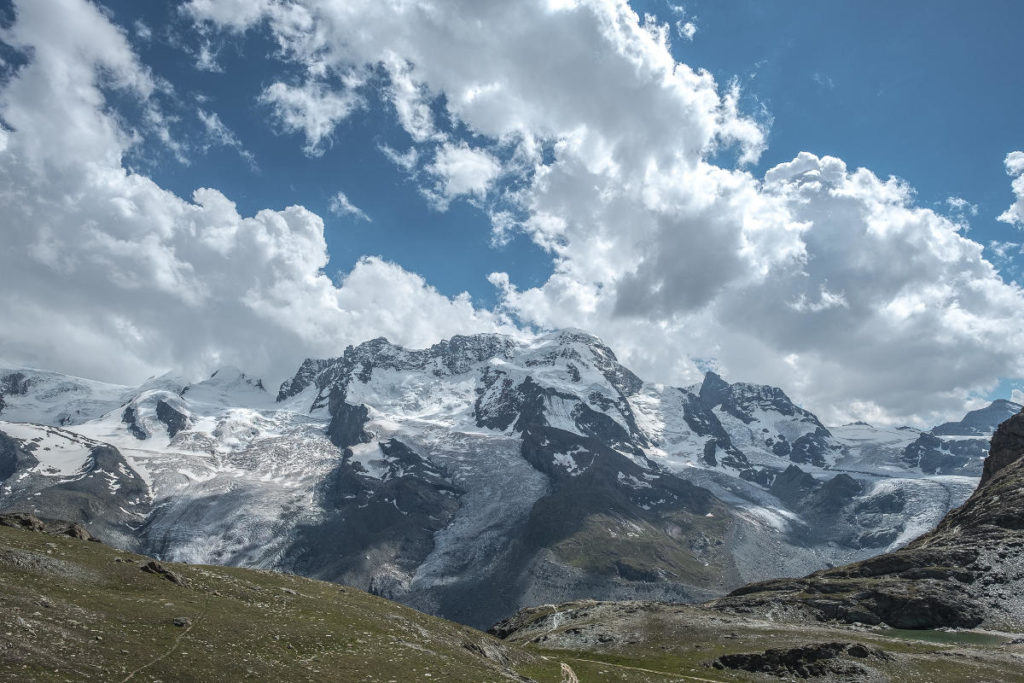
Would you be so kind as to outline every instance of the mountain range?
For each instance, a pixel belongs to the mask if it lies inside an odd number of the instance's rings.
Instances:
[[[747,583],[804,574],[896,550],[933,526],[968,498],[979,480],[992,431],[1022,406],[1003,400],[927,432],[909,428],[878,428],[862,423],[830,428],[774,387],[728,381],[710,372],[694,387],[674,387],[645,382],[623,365],[603,342],[579,330],[564,330],[524,341],[500,335],[461,336],[421,350],[407,350],[380,338],[347,349],[337,358],[307,360],[275,393],[237,369],[223,368],[199,383],[164,374],[132,388],[28,369],[0,370],[0,508],[81,522],[110,544],[165,560],[274,569],[347,584],[468,625],[487,626],[525,606],[584,598],[698,601],[720,597]]]

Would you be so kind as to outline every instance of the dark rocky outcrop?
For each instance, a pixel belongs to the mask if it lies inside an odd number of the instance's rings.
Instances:
[[[826,455],[831,448],[828,440],[831,435],[823,426],[818,426],[814,431],[803,435],[793,442],[789,456],[794,463],[811,464],[821,468],[826,466]]]
[[[407,592],[412,574],[434,548],[434,534],[450,524],[459,507],[460,490],[447,474],[401,441],[392,439],[379,444],[379,453],[364,466],[349,448],[344,449],[341,463],[328,477],[318,493],[318,502],[324,511],[322,520],[298,527],[286,553],[288,569],[304,575],[357,585],[383,597],[396,598]]]
[[[316,382],[318,375],[325,369],[341,359],[306,359],[293,377],[284,381],[280,387],[276,400],[280,402],[297,395]]]
[[[25,530],[59,536],[64,536],[89,541],[98,541],[99,539],[93,537],[87,529],[78,523],[65,520],[54,520],[40,518],[30,513],[18,512],[11,513],[0,513],[0,526],[24,529]]]
[[[796,508],[801,507],[805,498],[820,487],[820,483],[810,474],[804,471],[795,465],[791,465],[785,470],[776,476],[769,490],[772,494],[791,507]]]
[[[141,566],[140,570],[144,572],[154,574],[162,577],[174,584],[182,586],[187,586],[186,581],[176,573],[168,569],[154,559]]]
[[[964,505],[948,513],[935,530],[915,540],[905,548],[861,562],[814,573],[802,579],[783,579],[748,585],[711,604],[716,609],[737,613],[790,609],[810,614],[821,620],[883,624],[898,628],[985,627],[1016,629],[1024,627],[1024,477],[1024,413],[1020,413],[1001,424],[993,438],[980,485]],[[807,481],[792,474],[788,479]]]
[[[863,484],[849,475],[842,473],[825,480],[819,480],[795,465],[790,465],[787,469],[775,476],[768,490],[792,510],[801,514],[805,519],[814,520],[813,524],[800,527],[797,533],[810,542],[826,542],[830,540],[840,540],[850,547],[876,547],[882,544],[885,538],[862,534],[851,521],[845,518],[849,506],[864,490]]]
[[[32,382],[21,372],[12,372],[0,378],[0,394],[10,396],[22,396],[27,394]]]
[[[979,488],[987,485],[998,473],[1019,460],[1024,456],[1024,418],[1022,413],[1001,424],[997,429],[992,438],[989,457],[986,459]]]
[[[795,676],[799,678],[841,677],[845,678],[863,676],[869,672],[862,665],[850,661],[850,657],[862,660],[873,659],[885,661],[892,659],[890,655],[881,650],[854,643],[829,642],[812,644],[786,649],[769,649],[762,653],[721,655],[711,665],[718,669],[731,669],[782,677]]]
[[[6,407],[5,396],[14,396],[27,394],[30,384],[30,382],[22,372],[14,372],[6,375],[0,378],[0,413],[1,415]]]
[[[135,406],[130,404],[125,407],[123,411],[121,420],[126,426],[129,432],[137,439],[142,440],[149,438],[149,434],[139,421],[138,412]]]
[[[924,433],[904,449],[901,459],[907,466],[920,468],[922,472],[929,474],[956,474],[976,476],[980,473],[989,447],[988,438],[968,439],[943,439],[932,434]]]
[[[29,452],[23,449],[18,442],[3,432],[0,432],[0,484],[16,473],[28,470],[38,465],[38,460]]]
[[[329,410],[331,419],[327,428],[327,434],[332,443],[343,449],[361,443],[368,443],[372,437],[365,430],[365,426],[368,421],[368,408],[364,405],[353,405],[346,402],[340,390],[335,389],[330,393]]]
[[[166,426],[168,435],[171,439],[181,431],[186,429],[191,425],[188,416],[174,407],[167,401],[162,399],[157,401],[156,406],[156,417]]]

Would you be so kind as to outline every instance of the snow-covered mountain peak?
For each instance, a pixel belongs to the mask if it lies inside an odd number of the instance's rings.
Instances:
[[[225,366],[215,371],[205,380],[188,385],[181,390],[180,395],[191,404],[211,404],[216,407],[243,407],[257,409],[269,409],[273,407],[273,397],[268,394],[261,379],[250,377],[234,366]]]
[[[261,379],[257,378],[252,378],[248,376],[238,368],[233,366],[224,366],[212,372],[207,379],[195,384],[190,387],[204,386],[213,387],[220,387],[232,389],[239,388],[251,388],[265,391]]]
[[[460,374],[469,370],[474,364],[496,357],[509,357],[516,345],[516,341],[506,335],[488,333],[473,335],[458,335],[423,349],[408,349],[390,342],[386,338],[380,337],[346,349],[341,359],[334,359],[352,365],[363,365],[369,368],[379,368],[399,370],[429,370],[436,374]]]
[[[610,356],[612,360],[617,360],[613,352],[597,336],[582,330],[574,328],[564,328],[539,335],[525,344],[529,346],[548,346],[555,345],[565,347],[573,347],[579,350],[588,349],[599,349],[602,354]]]
[[[4,419],[17,422],[33,422],[55,426],[80,424],[106,413],[125,401],[131,390],[125,386],[90,380],[54,372],[24,368],[20,369],[0,369],[0,414]]]
[[[147,378],[137,389],[135,393],[140,393],[159,390],[180,394],[183,389],[189,385],[189,381],[182,375],[173,371],[169,371],[162,374]]]
[[[753,418],[758,411],[768,411],[807,420],[818,426],[822,426],[813,414],[797,406],[780,387],[741,382],[729,383],[716,373],[708,371],[698,391],[701,399],[708,407],[720,407],[746,421]]]

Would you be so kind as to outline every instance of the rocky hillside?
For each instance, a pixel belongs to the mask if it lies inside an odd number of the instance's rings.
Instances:
[[[1024,413],[1019,413],[1002,424],[993,436],[981,483],[965,504],[949,513],[936,528],[900,550],[854,564],[815,573],[803,579],[770,581],[745,587],[714,603],[717,608],[735,612],[765,612],[788,608],[806,612],[816,618],[887,625],[899,628],[978,627],[1024,631],[1024,470]]]
[[[1024,560],[1020,549],[1024,546],[1024,412],[1001,424],[993,437],[983,479],[968,502],[947,514],[937,527],[901,550],[833,569],[814,572],[803,579],[771,581],[744,587],[723,598],[698,606],[639,603],[598,603],[552,605],[524,610],[493,628],[493,634],[516,641],[553,642],[569,648],[590,642],[616,642],[633,638],[646,645],[660,633],[651,623],[679,629],[672,621],[712,624],[728,624],[762,631],[766,624],[785,625],[828,624],[842,632],[847,627],[862,631],[866,625],[899,629],[971,629],[979,627],[1013,633],[1024,631]],[[600,634],[615,634],[602,640]]]

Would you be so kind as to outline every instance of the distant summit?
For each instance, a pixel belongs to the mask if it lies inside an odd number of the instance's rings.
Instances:
[[[1005,399],[998,399],[983,408],[969,412],[963,419],[957,422],[947,422],[932,429],[930,433],[940,436],[981,436],[990,437],[999,425],[1022,410],[1024,406]]]

